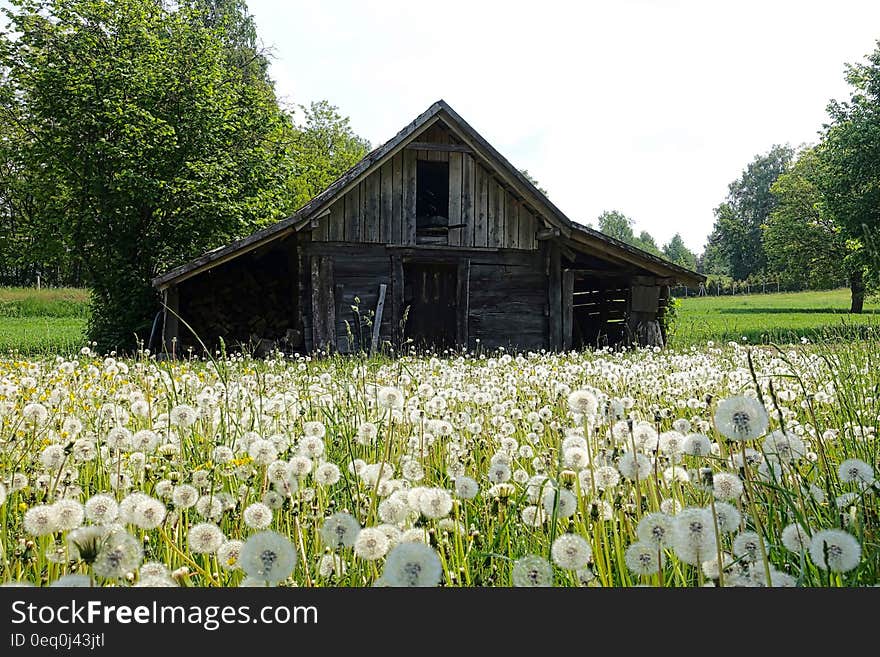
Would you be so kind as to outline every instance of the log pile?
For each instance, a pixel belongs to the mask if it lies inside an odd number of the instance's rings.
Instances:
[[[240,258],[184,282],[180,290],[180,316],[189,324],[208,347],[214,350],[222,337],[228,349],[234,351],[242,349],[264,355],[277,348],[286,351],[294,351],[302,346],[302,332],[296,300],[296,273],[289,271],[289,259],[284,252],[271,252],[260,257],[247,257]],[[198,341],[187,331],[182,331],[190,336],[190,341],[181,334],[181,341],[186,346],[198,347]]]

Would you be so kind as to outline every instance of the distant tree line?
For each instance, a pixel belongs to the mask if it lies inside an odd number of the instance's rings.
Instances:
[[[729,277],[737,282],[776,278],[784,288],[819,289],[847,284],[851,290],[851,312],[862,312],[865,294],[877,288],[880,271],[880,83],[880,41],[876,50],[862,62],[846,66],[846,79],[850,86],[850,99],[831,102],[827,108],[829,120],[823,125],[817,143],[794,148],[775,144],[768,153],[756,156],[739,178],[730,185],[727,199],[716,208],[714,229],[698,265],[705,274]]]
[[[279,105],[253,20],[244,0],[10,0],[3,12],[7,20],[0,37],[0,284],[32,285],[38,274],[50,285],[89,285],[93,300],[89,335],[104,349],[129,349],[146,335],[159,302],[149,280],[158,273],[290,214],[361,158],[371,146],[352,131],[348,119],[326,100],[293,109]]]
[[[605,212],[598,218],[599,230],[611,236],[709,276],[707,287],[718,292],[777,289],[784,290],[823,289],[845,285],[851,288],[851,312],[862,312],[865,294],[880,286],[880,41],[876,49],[864,62],[846,65],[846,79],[850,86],[849,100],[831,102],[827,108],[829,119],[822,127],[818,143],[796,147],[774,144],[767,153],[757,155],[728,187],[727,197],[715,209],[713,230],[702,253],[698,257],[686,249],[678,234],[660,250],[649,233],[634,234],[633,221],[616,211]]]
[[[634,231],[634,220],[615,210],[603,212],[598,218],[598,230],[613,238],[663,258],[688,269],[695,270],[697,266],[697,256],[687,248],[680,234],[676,233],[669,241],[661,247],[650,233],[643,230],[637,236]]]

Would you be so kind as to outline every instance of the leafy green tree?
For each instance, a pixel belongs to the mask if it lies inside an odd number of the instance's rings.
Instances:
[[[661,257],[663,257],[663,253],[657,244],[655,239],[651,234],[646,231],[641,231],[638,237],[634,240],[633,245],[645,251]]]
[[[825,205],[821,189],[826,172],[818,148],[810,148],[803,151],[787,171],[780,175],[771,190],[779,201],[764,226],[764,245],[770,267],[790,282],[805,282],[812,288],[828,288],[837,285],[852,274],[846,269],[850,252],[847,239]]]
[[[825,128],[821,155],[827,174],[820,179],[820,186],[827,209],[834,218],[848,244],[848,267],[852,277],[852,312],[861,312],[865,287],[876,287],[880,266],[880,165],[880,41],[876,50],[867,57],[865,62],[847,66],[846,78],[851,87],[849,101],[832,101],[827,108],[831,121]]]
[[[44,211],[51,209],[53,228],[81,255],[94,298],[89,334],[103,348],[132,348],[135,334],[145,336],[159,303],[148,281],[158,272],[274,220],[283,206],[283,194],[291,173],[291,154],[284,141],[286,120],[278,108],[271,85],[229,57],[224,27],[206,27],[202,15],[185,4],[173,11],[152,0],[12,0],[0,55],[0,67],[8,90],[1,108],[5,120],[18,120],[29,136],[27,165],[41,172],[35,194]]]
[[[676,233],[667,244],[663,245],[663,254],[665,258],[672,262],[688,269],[695,270],[697,265],[695,254],[688,249],[679,233]]]
[[[599,231],[613,238],[632,245],[636,240],[633,229],[634,223],[632,219],[617,211],[604,211],[598,218]]]
[[[295,164],[292,177],[289,182],[294,210],[304,205],[365,156],[370,149],[370,143],[354,133],[350,126],[348,118],[339,114],[338,108],[324,100],[300,107],[304,117],[301,123],[292,127],[292,138],[293,157]]]
[[[770,190],[772,185],[793,158],[793,149],[789,146],[774,145],[767,154],[756,156],[738,179],[729,185],[727,199],[715,209],[715,221],[712,240],[719,252],[726,259],[730,274],[736,280],[744,280],[763,271],[767,263],[762,240],[762,226],[776,206],[776,199]]]

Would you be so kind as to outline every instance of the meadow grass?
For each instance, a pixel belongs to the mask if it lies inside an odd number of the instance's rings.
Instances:
[[[437,580],[446,586],[560,585],[565,586],[792,586],[856,586],[880,584],[880,522],[876,481],[880,340],[868,339],[844,347],[838,342],[788,346],[698,348],[557,354],[545,353],[371,358],[229,358],[201,361],[120,360],[82,353],[68,359],[0,359],[0,470],[6,491],[0,503],[0,579],[45,585],[75,573],[97,584],[131,585],[237,586],[261,583],[237,556],[266,529],[279,534],[298,562],[273,584],[305,586],[365,586],[401,583],[400,573],[389,572],[390,552],[424,542],[439,565]],[[113,573],[72,546],[84,526],[101,535],[98,552],[113,548],[124,535],[135,537],[116,553],[127,568]],[[106,494],[120,509],[98,513],[92,505],[97,494]],[[729,440],[731,425],[745,426],[752,434]],[[342,513],[345,531],[322,531]],[[721,403],[747,408],[731,415]]]
[[[741,341],[745,337],[750,344],[787,343],[796,342],[805,337],[812,340],[833,338],[850,339],[861,337],[868,332],[880,330],[880,303],[870,298],[865,305],[865,312],[860,315],[849,314],[850,294],[848,288],[836,290],[726,296],[689,297],[681,299],[677,317],[670,333],[671,344],[685,345],[703,343],[707,341]]]
[[[39,290],[32,288],[0,287],[0,354],[12,351],[25,355],[61,353],[68,354],[82,347],[85,342],[85,331],[89,315],[89,291],[81,288],[44,288]]]

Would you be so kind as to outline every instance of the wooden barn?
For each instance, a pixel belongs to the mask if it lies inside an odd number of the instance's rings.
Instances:
[[[165,345],[178,353],[201,342],[214,349],[222,338],[228,349],[347,352],[405,346],[536,349],[571,349],[625,343],[662,344],[661,321],[672,284],[698,285],[705,277],[571,221],[442,99],[372,152],[291,217],[154,278],[167,309],[163,323]]]

